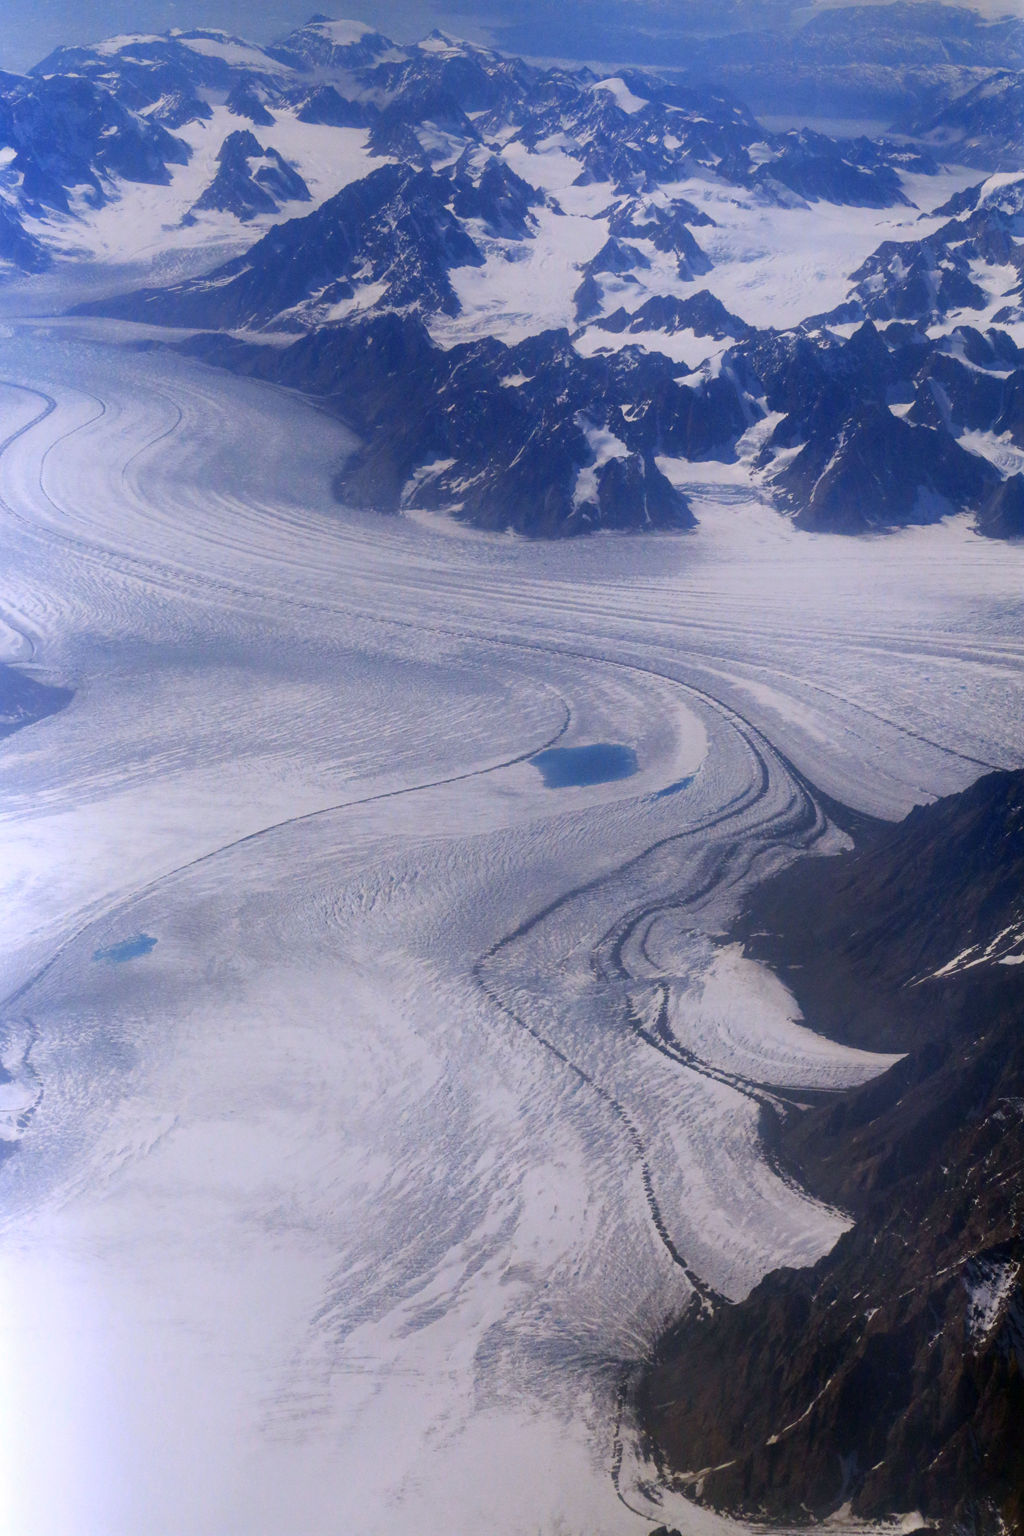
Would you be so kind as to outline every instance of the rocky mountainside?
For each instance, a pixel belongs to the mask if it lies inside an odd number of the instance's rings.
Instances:
[[[239,130],[228,135],[219,151],[217,175],[184,218],[193,222],[198,212],[209,210],[230,213],[245,223],[259,214],[276,212],[282,204],[292,201],[310,201],[310,192],[302,177],[276,150],[263,148],[251,131]]]
[[[855,853],[791,868],[759,891],[744,924],[749,950],[779,969],[813,1027],[851,1044],[905,1055],[883,1078],[764,1127],[778,1159],[816,1194],[850,1212],[856,1223],[830,1254],[811,1269],[770,1274],[742,1303],[685,1319],[663,1342],[643,1384],[642,1415],[668,1469],[692,1498],[718,1509],[776,1520],[822,1519],[845,1504],[865,1518],[917,1515],[945,1531],[1003,1532],[1022,1528],[1024,1477],[1024,1253],[1020,1122],[1024,1096],[1024,772],[989,774],[963,793],[914,810],[903,823],[862,833]]]
[[[1019,171],[1023,149],[1021,124],[1024,120],[1024,75],[1018,53],[1017,69],[1002,69],[979,80],[969,89],[928,104],[928,110],[909,117],[898,125],[907,133],[947,156],[954,156],[961,163],[1008,171]]]
[[[494,339],[444,348],[437,346],[418,315],[355,316],[280,349],[207,335],[187,347],[205,359],[310,392],[343,417],[365,442],[337,480],[340,497],[391,512],[410,504],[451,511],[478,526],[553,536],[609,527],[664,527],[692,523],[682,491],[669,495],[669,472],[674,464],[735,464],[752,433],[764,439],[751,476],[800,529],[852,534],[933,521],[969,508],[986,537],[1018,537],[1021,472],[1002,474],[992,458],[961,446],[958,436],[1011,454],[1024,449],[1024,357],[1005,332],[958,327],[939,342],[906,325],[879,330],[868,320],[846,340],[830,332],[754,333],[725,350],[716,369],[691,373],[658,352],[631,345],[585,358],[575,350],[568,330],[546,332],[510,347]],[[627,488],[617,497],[614,517],[605,502],[579,499],[594,469],[607,475],[602,457],[642,456],[646,485],[659,487],[658,513],[638,490],[631,514]],[[697,295],[683,315],[699,330],[740,328]],[[680,320],[676,309],[659,317],[667,333]]]

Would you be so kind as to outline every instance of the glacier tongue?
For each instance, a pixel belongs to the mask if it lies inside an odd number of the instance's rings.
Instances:
[[[18,1536],[103,1532],[305,1532],[642,1531],[659,1520],[709,1532],[723,1523],[655,1494],[615,1402],[633,1364],[692,1292],[742,1295],[770,1265],[807,1262],[834,1242],[845,1221],[777,1178],[761,1154],[758,1105],[787,1084],[855,1080],[885,1064],[805,1038],[779,994],[717,945],[749,881],[803,847],[840,845],[788,761],[839,798],[889,816],[974,776],[977,758],[1010,761],[1024,675],[1015,608],[1022,552],[973,538],[955,523],[837,550],[707,485],[697,533],[554,547],[339,510],[327,486],[349,436],[297,397],[186,362],[26,333],[3,341],[4,405],[16,434],[0,458],[5,527],[4,635],[77,693],[68,708],[6,741],[3,858],[5,1110],[23,1129],[5,1161],[0,1276],[6,1402],[19,1404],[2,1449]],[[638,772],[611,782],[549,790],[528,760],[545,745],[627,744]],[[967,677],[979,702],[969,721],[956,700]]]

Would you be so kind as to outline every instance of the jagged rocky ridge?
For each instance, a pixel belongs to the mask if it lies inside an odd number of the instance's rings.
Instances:
[[[649,189],[678,174],[681,166],[702,166],[739,185],[759,185],[767,195],[810,195],[869,206],[887,206],[901,197],[895,169],[908,158],[892,147],[840,146],[818,134],[769,135],[737,101],[705,86],[686,86],[635,72],[629,76],[639,107],[626,110],[590,70],[546,70],[437,34],[407,49],[360,24],[317,18],[266,50],[217,30],[173,30],[165,35],[121,38],[94,47],[59,48],[25,77],[0,78],[0,146],[16,151],[0,177],[0,193],[12,217],[35,218],[49,210],[69,212],[84,195],[96,203],[116,194],[117,179],[159,181],[192,153],[180,130],[211,118],[213,103],[225,100],[230,111],[255,127],[270,125],[275,110],[293,111],[300,122],[369,128],[369,150],[423,167],[448,159],[450,147],[489,141],[533,146],[554,132],[575,140],[585,177],[612,180],[621,192]]]
[[[802,529],[851,534],[935,521],[953,511],[973,510],[979,531],[993,537],[1019,537],[1021,474],[1004,477],[990,460],[961,446],[955,435],[983,426],[1024,448],[1024,358],[1006,333],[960,327],[938,343],[911,326],[865,323],[847,339],[828,333],[756,333],[726,351],[717,370],[695,376],[660,354],[632,347],[589,358],[578,355],[567,332],[547,332],[511,347],[493,339],[447,348],[436,346],[419,316],[392,312],[323,327],[282,350],[206,335],[188,346],[204,359],[310,392],[334,409],[363,439],[363,446],[339,474],[336,491],[343,500],[392,512],[407,504],[449,511],[479,526],[554,537],[602,528],[685,526],[693,520],[681,492],[670,493],[664,461],[729,461],[756,423],[780,417],[758,456],[760,484]],[[595,462],[601,479],[617,486],[614,504],[588,490]],[[639,456],[644,473],[620,484],[628,457]]]
[[[26,229],[26,218],[45,222],[46,216],[70,214],[73,199],[94,209],[107,200],[118,181],[166,184],[170,179],[170,167],[186,162],[189,150],[162,124],[143,117],[85,77],[57,76],[31,80],[7,79],[0,87],[0,261],[29,274],[49,268],[52,260],[42,229]]]
[[[1024,121],[1024,76],[1018,47],[1016,69],[1002,69],[979,80],[968,89],[919,114],[911,114],[897,125],[907,134],[960,163],[1007,171],[1019,171],[1023,149],[1021,125]]]
[[[251,250],[208,275],[173,287],[145,290],[99,306],[103,312],[185,326],[305,329],[324,323],[357,294],[357,284],[375,287],[376,308],[402,308],[428,313],[457,313],[458,303],[447,274],[455,267],[482,264],[484,257],[464,223],[476,217],[493,230],[527,233],[531,208],[543,199],[493,156],[479,169],[468,158],[441,172],[400,164],[385,164],[338,193],[305,219],[290,221],[271,230]],[[257,145],[253,135],[233,135]]]
[[[945,311],[939,281],[925,281],[913,272],[919,242],[881,249],[854,277],[858,299],[791,332],[754,332],[704,290],[684,300],[669,296],[596,318],[596,328],[621,333],[691,329],[696,335],[742,338],[698,377],[655,352],[638,351],[587,359],[560,342],[521,370],[501,343],[444,349],[433,345],[419,317],[458,306],[448,275],[454,267],[484,260],[466,220],[529,237],[531,217],[543,199],[495,157],[475,156],[439,172],[387,166],[347,189],[309,218],[280,226],[237,262],[176,289],[133,295],[104,311],[194,325],[306,327],[356,298],[355,275],[381,285],[375,308],[398,312],[391,334],[406,329],[402,355],[421,359],[422,372],[403,364],[385,410],[366,413],[363,342],[373,329],[364,312],[321,329],[320,342],[251,358],[252,369],[328,397],[368,441],[353,470],[339,476],[339,492],[392,510],[414,493],[419,504],[444,507],[482,526],[560,533],[631,524],[621,496],[612,519],[591,508],[581,517],[577,492],[556,467],[567,441],[586,468],[585,433],[603,432],[645,458],[645,484],[659,486],[658,512],[638,493],[633,526],[671,524],[657,458],[730,461],[756,421],[780,416],[755,463],[762,487],[802,528],[851,533],[934,520],[953,511],[972,510],[980,532],[997,537],[1019,536],[1020,475],[995,467],[999,442],[1024,449],[1024,360],[1008,331],[959,325],[939,336],[928,334],[927,322]],[[972,248],[1017,261],[1019,186],[972,192],[932,243],[938,251]],[[656,248],[674,250],[695,219],[686,206],[643,224],[635,203],[626,203],[614,221],[618,231],[590,267],[627,265],[644,254],[624,236],[646,231]],[[485,392],[500,402],[508,448],[544,505],[532,528],[526,499],[509,512],[506,456],[480,427]],[[841,332],[867,308],[883,311],[884,324],[866,320],[848,337]],[[509,410],[509,379],[523,374],[530,387],[516,386],[519,409]],[[980,433],[994,456],[962,445]],[[405,395],[429,402],[408,412]],[[892,320],[893,309],[915,321]]]
[[[609,358],[582,359],[574,352],[567,332],[548,332],[510,347],[491,339],[443,350],[434,344],[419,318],[391,313],[317,331],[286,349],[255,347],[207,335],[186,348],[207,360],[314,393],[352,426],[365,443],[339,473],[336,490],[347,503],[395,512],[411,499],[419,507],[444,509],[479,527],[552,537],[608,528],[680,528],[694,525],[687,499],[669,483],[654,461],[659,444],[694,454],[715,449],[721,435],[735,437],[745,424],[740,400],[724,382],[710,381],[699,390],[677,383],[667,358],[627,350]]]
[[[196,202],[187,219],[193,218],[196,212],[206,210],[230,212],[244,222],[262,212],[274,212],[286,201],[310,201],[309,189],[302,177],[282,157],[276,150],[264,148],[252,132],[241,130],[231,134],[225,139],[218,156],[218,172],[214,180]]]
[[[848,1503],[857,1517],[881,1518],[917,1512],[944,1531],[1003,1532],[1022,1528],[1024,1475],[1024,1234],[1020,1154],[1024,1059],[1024,772],[991,773],[962,793],[914,810],[899,826],[859,826],[855,853],[793,866],[757,892],[741,927],[751,952],[779,969],[813,1027],[855,1046],[906,1055],[881,1078],[763,1127],[776,1156],[815,1194],[851,1212],[856,1225],[811,1269],[770,1274],[745,1301],[704,1317],[695,1312],[663,1339],[642,1388],[641,1415],[669,1473],[691,1497],[717,1509],[778,1521],[821,1519]]]

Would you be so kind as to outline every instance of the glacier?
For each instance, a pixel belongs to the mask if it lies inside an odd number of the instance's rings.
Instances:
[[[751,882],[808,850],[825,856],[847,844],[818,795],[888,818],[1019,758],[1024,666],[1024,548],[978,538],[961,519],[857,542],[798,532],[727,478],[693,485],[697,530],[551,544],[470,532],[438,514],[383,518],[337,506],[329,479],[353,441],[337,422],[294,394],[163,353],[115,346],[117,331],[14,320],[0,343],[0,516],[4,531],[0,658],[76,691],[68,708],[6,739],[0,827],[4,1161],[0,1229],[0,1480],[6,1527],[22,1536],[470,1533],[625,1536],[666,1520],[689,1534],[733,1528],[662,1489],[621,1405],[635,1365],[690,1296],[741,1298],[770,1267],[811,1262],[833,1244],[848,1220],[778,1176],[757,1134],[762,1103],[863,1081],[892,1059],[833,1046],[803,1026],[783,985],[722,940]],[[529,760],[544,748],[626,743],[638,772],[606,783],[549,789]]]

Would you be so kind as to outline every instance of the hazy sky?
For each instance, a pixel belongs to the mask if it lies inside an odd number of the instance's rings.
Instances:
[[[220,27],[257,41],[268,41],[322,11],[329,15],[354,17],[377,26],[398,41],[414,41],[440,23],[463,36],[485,41],[489,33],[485,19],[517,29],[517,42],[537,17],[579,19],[580,56],[587,56],[587,16],[635,20],[656,30],[680,21],[691,6],[707,5],[708,0],[562,0],[556,5],[553,0],[73,0],[2,0],[0,39],[0,68],[24,71],[61,43],[94,41],[113,34],[196,26]],[[814,7],[805,0],[750,0],[749,11],[810,11]],[[974,0],[973,8],[992,16],[1019,12],[1020,0]],[[732,8],[736,0],[724,0],[723,13]]]

